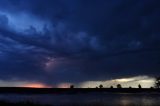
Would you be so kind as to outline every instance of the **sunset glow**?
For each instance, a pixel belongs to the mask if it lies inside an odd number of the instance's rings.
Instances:
[[[36,88],[50,88],[52,87],[39,83],[35,83],[31,84],[27,84],[23,85],[23,87]]]

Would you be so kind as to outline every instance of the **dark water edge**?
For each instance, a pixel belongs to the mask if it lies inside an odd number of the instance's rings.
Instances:
[[[141,93],[137,94],[133,93],[94,93],[90,94],[64,94],[66,95],[59,94],[61,95],[55,94],[48,94],[34,95],[36,94],[31,95],[13,94],[6,94],[0,95],[0,106],[6,106],[4,105],[11,106],[160,106],[160,94],[158,93],[154,93],[150,94],[146,93]]]
[[[137,104],[106,104],[95,102],[97,103],[73,103],[59,104],[52,105],[48,104],[50,105],[45,104],[41,104],[29,102],[18,102],[16,103],[4,101],[0,101],[0,106],[160,106],[159,104],[151,105]]]
[[[86,88],[88,89],[82,88],[65,89],[53,88],[29,88],[9,87],[0,87],[0,106],[160,106],[160,89],[151,88],[131,88],[133,89],[127,88],[97,88]]]
[[[15,94],[79,94],[92,93],[96,93],[94,92],[99,93],[145,93],[143,92],[148,93],[160,93],[160,89],[150,88],[140,88],[142,89],[136,88],[100,88],[102,89],[96,88],[72,88],[74,89],[66,88],[31,88],[15,87],[0,87],[0,94],[6,94],[10,93]]]
[[[50,106],[52,105],[47,105],[37,104],[29,102],[18,102],[16,103],[4,101],[0,101],[0,106]]]

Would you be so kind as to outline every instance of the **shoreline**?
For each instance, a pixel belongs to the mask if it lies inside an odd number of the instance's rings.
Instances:
[[[7,93],[12,94],[77,94],[82,93],[80,94],[87,93],[160,93],[160,89],[150,88],[32,88],[16,87],[0,87],[0,94],[9,94]]]

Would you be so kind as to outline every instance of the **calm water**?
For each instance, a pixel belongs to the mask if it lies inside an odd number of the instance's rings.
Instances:
[[[10,94],[0,95],[0,100],[3,100],[13,102],[24,102],[28,101],[41,104],[61,105],[66,104],[97,104],[102,105],[100,104],[107,105],[115,105],[128,106],[132,105],[139,106],[160,106],[160,94],[111,94],[108,93],[104,94],[84,94],[66,95],[57,95],[59,94],[53,95],[55,94],[51,95],[16,95]]]

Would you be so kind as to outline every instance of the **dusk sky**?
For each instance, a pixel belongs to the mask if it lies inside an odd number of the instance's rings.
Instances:
[[[68,87],[71,83],[79,87],[94,87],[102,84],[107,87],[120,83],[124,86],[131,86],[136,87],[140,83],[144,87],[148,87],[153,86],[154,77],[160,76],[160,4],[160,0],[0,0],[0,86],[14,86],[37,87]]]

